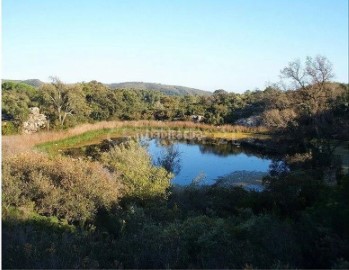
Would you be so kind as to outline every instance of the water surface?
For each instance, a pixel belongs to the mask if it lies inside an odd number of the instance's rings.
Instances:
[[[211,184],[215,183],[217,179],[228,178],[236,184],[248,183],[248,186],[259,189],[261,185],[261,176],[266,174],[271,163],[271,159],[257,153],[248,152],[240,147],[231,143],[219,144],[210,143],[204,144],[197,142],[173,141],[156,139],[142,138],[141,141],[147,145],[148,151],[154,161],[163,155],[169,144],[173,146],[180,153],[179,172],[175,175],[172,184],[186,185],[191,184],[193,180],[198,181],[204,184]],[[254,179],[247,179],[252,177]],[[256,180],[256,175],[258,176]]]

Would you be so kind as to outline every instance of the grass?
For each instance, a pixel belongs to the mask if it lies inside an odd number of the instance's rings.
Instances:
[[[85,142],[90,142],[97,138],[100,138],[105,134],[111,131],[113,129],[102,129],[98,130],[90,131],[84,133],[66,138],[56,141],[50,141],[40,144],[36,145],[35,147],[41,151],[46,152],[50,154],[53,154],[59,150],[69,148],[74,146],[78,146]]]
[[[260,127],[249,127],[225,125],[221,126],[214,126],[200,123],[177,121],[172,122],[154,121],[105,121],[92,124],[83,124],[67,130],[61,131],[49,131],[30,134],[2,136],[2,152],[3,156],[9,156],[15,154],[32,150],[35,147],[41,151],[45,151],[52,154],[57,152],[58,150],[68,148],[74,146],[88,144],[92,142],[97,142],[103,139],[107,139],[114,135],[133,136],[141,130],[150,134],[158,133],[163,134],[172,132],[176,135],[181,134],[192,134],[189,136],[196,136],[218,138],[229,138],[234,139],[252,137],[261,134],[267,134],[268,129]]]

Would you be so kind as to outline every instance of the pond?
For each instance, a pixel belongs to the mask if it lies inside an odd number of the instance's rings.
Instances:
[[[219,142],[209,141],[204,143],[195,141],[172,141],[155,138],[142,138],[141,142],[147,146],[148,151],[154,162],[162,158],[164,154],[168,153],[168,148],[171,147],[174,151],[178,153],[179,158],[178,167],[175,171],[175,176],[171,183],[177,185],[187,185],[193,183],[211,184],[218,183],[221,185],[241,185],[249,189],[262,189],[262,185],[261,181],[262,177],[266,175],[271,163],[271,159],[259,153],[249,151],[237,144],[230,142]]]
[[[166,155],[171,153],[176,155],[172,161],[175,166],[171,169],[174,175],[172,182],[173,185],[190,185],[188,184],[210,185],[214,184],[222,186],[242,186],[247,189],[252,190],[263,190],[262,179],[267,173],[272,162],[270,157],[262,153],[253,147],[247,147],[233,140],[221,140],[205,138],[203,139],[183,139],[168,138],[153,136],[151,137],[141,135],[137,137],[139,142],[147,149],[155,165],[159,165]],[[67,149],[64,153],[70,156],[92,156],[96,149],[103,151],[108,151],[109,147],[130,139],[132,137],[118,137],[102,141],[100,144],[96,144],[86,145],[82,147]]]

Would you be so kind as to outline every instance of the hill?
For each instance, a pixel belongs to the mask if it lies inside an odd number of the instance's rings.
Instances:
[[[125,89],[148,90],[153,90],[161,92],[166,95],[176,96],[193,95],[202,95],[207,96],[212,95],[212,92],[207,91],[188,87],[173,85],[169,85],[157,83],[135,82],[121,82],[123,83],[118,83],[104,84],[109,88],[114,90],[121,89]],[[11,82],[24,83],[30,85],[34,87],[39,87],[45,83],[38,79],[16,80],[11,80],[5,79],[1,82]]]
[[[36,79],[19,80],[13,80],[3,79],[2,82],[9,82],[24,83],[31,86],[35,87],[39,87],[44,84],[46,83],[41,81],[42,80]]]
[[[150,90],[154,90],[159,91],[167,95],[179,96],[188,95],[205,95],[207,96],[212,95],[212,92],[202,90],[198,89],[181,86],[171,85],[161,84],[157,83],[135,82],[124,82],[122,83],[116,83],[106,84],[109,88],[114,89],[126,89],[133,88],[131,89]]]

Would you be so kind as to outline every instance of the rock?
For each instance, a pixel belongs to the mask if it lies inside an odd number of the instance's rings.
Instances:
[[[28,109],[31,111],[31,114],[38,115],[40,114],[40,109],[37,107],[32,107]]]
[[[204,120],[204,116],[200,115],[191,115],[191,117],[192,121],[197,122],[203,122]]]
[[[242,118],[235,121],[235,124],[239,125],[252,127],[259,126],[261,123],[261,117],[259,116],[251,116],[247,118]]]
[[[48,122],[45,115],[44,114],[40,114],[40,109],[37,107],[36,107],[29,108],[29,109],[31,113],[29,115],[28,120],[23,123],[23,133],[27,134],[31,134],[36,132],[41,129],[47,127]]]
[[[226,175],[220,177],[216,179],[216,181],[213,185],[220,187],[231,187],[238,186],[242,187],[247,190],[263,191],[262,179],[269,173],[258,171],[248,171],[242,170],[244,171],[235,171]]]

